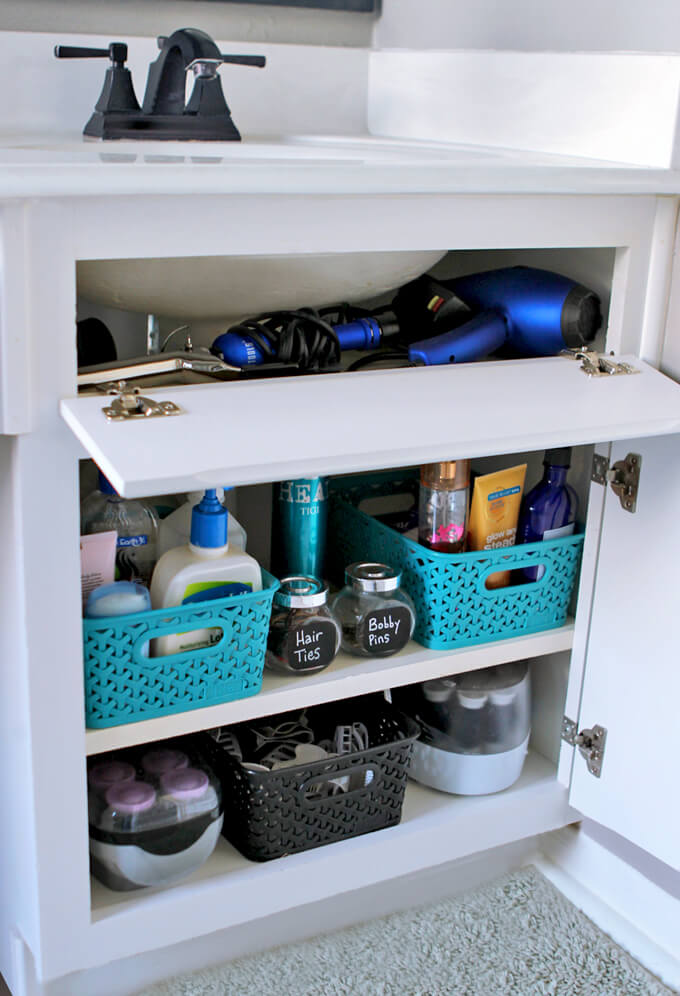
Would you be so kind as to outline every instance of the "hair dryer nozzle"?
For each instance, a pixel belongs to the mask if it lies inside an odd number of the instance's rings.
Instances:
[[[602,323],[602,317],[599,298],[594,292],[579,284],[575,284],[566,296],[562,309],[561,322],[562,336],[567,348],[576,348],[592,343]]]

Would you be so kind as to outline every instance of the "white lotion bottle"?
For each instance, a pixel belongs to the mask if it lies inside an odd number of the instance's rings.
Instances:
[[[204,492],[196,492],[188,494],[186,501],[162,520],[159,529],[159,557],[172,548],[186,544],[190,541],[193,508],[201,499]],[[228,513],[228,543],[231,550],[245,550],[247,537],[244,529],[233,515]],[[226,488],[216,488],[218,500],[226,505],[225,496]]]
[[[159,560],[153,573],[150,590],[153,609],[167,608],[189,603],[205,601],[262,590],[261,569],[256,560],[242,550],[231,550],[228,541],[228,513],[217,497],[216,489],[208,489],[199,503],[193,507],[190,543],[168,550]],[[190,651],[217,643],[222,638],[222,631],[218,626],[158,637],[153,642],[153,656],[159,656]]]

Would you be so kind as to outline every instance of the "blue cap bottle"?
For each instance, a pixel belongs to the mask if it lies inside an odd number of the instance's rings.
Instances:
[[[206,490],[203,497],[199,503],[193,507],[192,513],[190,542],[192,546],[204,548],[215,548],[228,547],[228,512],[218,499],[216,489],[212,488]]]

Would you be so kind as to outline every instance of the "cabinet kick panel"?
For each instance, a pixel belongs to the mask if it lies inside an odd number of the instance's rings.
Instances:
[[[547,358],[322,375],[144,390],[145,397],[166,407],[169,402],[182,410],[172,417],[107,419],[110,398],[100,393],[62,400],[61,414],[73,432],[120,493],[130,497],[195,490],[208,486],[260,483],[294,477],[393,467],[438,460],[487,455],[680,431],[680,387],[636,357],[620,358],[640,373],[635,376],[588,377],[578,362],[566,356]]]

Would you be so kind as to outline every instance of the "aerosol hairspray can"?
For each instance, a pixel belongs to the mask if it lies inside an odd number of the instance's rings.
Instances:
[[[282,481],[274,485],[273,510],[274,525],[272,541],[272,567],[276,576],[303,575],[323,578],[327,523],[328,478],[322,477]]]

